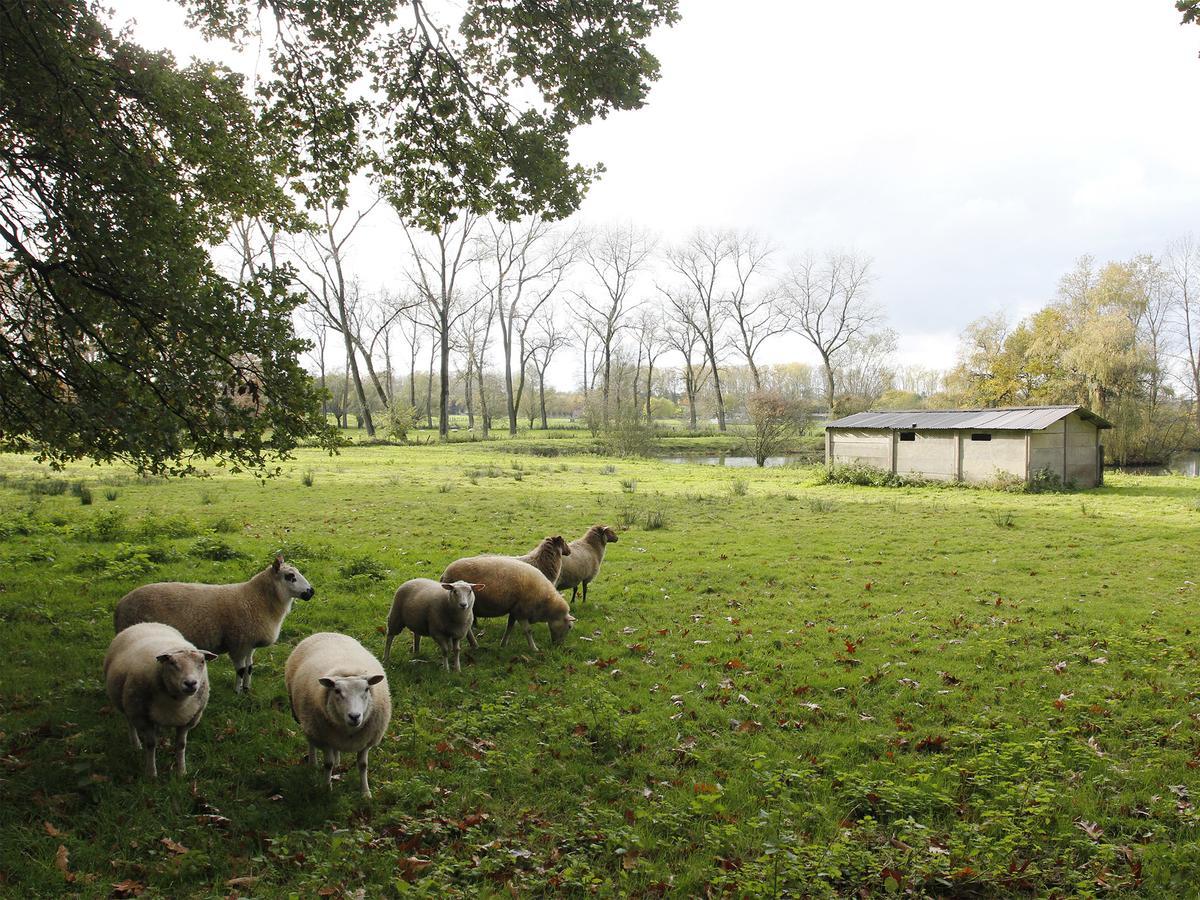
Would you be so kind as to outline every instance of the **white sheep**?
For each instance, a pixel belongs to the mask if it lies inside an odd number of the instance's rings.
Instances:
[[[382,742],[391,714],[391,700],[385,674],[378,660],[358,641],[343,634],[324,632],[311,635],[300,642],[288,657],[285,667],[285,681],[293,716],[308,739],[308,762],[316,768],[318,749],[324,752],[326,786],[332,788],[332,773],[342,751],[356,753],[362,796],[371,798],[367,771],[369,750]]]
[[[548,622],[553,644],[561,644],[574,623],[569,606],[552,584],[539,570],[517,558],[485,555],[460,559],[450,564],[442,575],[443,583],[461,580],[483,585],[475,593],[474,616],[478,618],[512,615],[522,626],[531,650],[538,650],[532,634],[531,623]]]
[[[393,639],[407,626],[413,633],[413,657],[419,656],[421,636],[430,636],[442,650],[444,670],[449,671],[451,652],[454,659],[454,670],[461,672],[460,655],[462,639],[469,634],[473,621],[474,591],[482,589],[486,585],[464,582],[442,583],[426,578],[416,578],[406,582],[397,589],[388,617],[384,662],[389,663]]]
[[[571,602],[574,602],[579,590],[579,584],[583,587],[582,602],[586,602],[589,583],[597,577],[604,557],[607,544],[619,541],[613,528],[598,524],[591,527],[580,539],[570,542],[569,546],[570,552],[563,560],[560,574],[556,582],[557,589],[572,588]]]
[[[176,774],[186,775],[186,747],[188,733],[200,720],[209,698],[207,664],[216,654],[194,647],[174,628],[160,623],[141,623],[124,630],[111,641],[104,660],[105,691],[112,705],[127,718],[131,741],[135,750],[144,750],[146,777],[157,778],[156,753],[160,729],[175,728]]]
[[[277,642],[282,624],[297,597],[308,601],[314,594],[314,589],[299,571],[277,555],[272,564],[246,582],[228,585],[170,582],[145,585],[126,594],[117,605],[114,615],[115,630],[119,633],[138,622],[160,622],[174,626],[196,647],[218,654],[228,652],[236,670],[235,691],[250,690],[254,650]]]

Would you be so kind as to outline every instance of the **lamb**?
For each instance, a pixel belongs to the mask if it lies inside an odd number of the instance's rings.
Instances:
[[[591,527],[581,538],[571,542],[568,546],[570,550],[569,559],[564,559],[560,575],[556,581],[557,588],[561,590],[572,588],[571,603],[575,600],[581,584],[583,589],[581,602],[586,602],[589,583],[597,577],[604,557],[607,544],[619,541],[613,528],[598,524]]]
[[[175,728],[176,775],[186,775],[186,748],[188,732],[199,722],[209,698],[207,664],[216,654],[194,647],[176,628],[158,623],[140,623],[123,630],[111,641],[104,660],[104,674],[107,695],[112,705],[127,718],[130,738],[135,750],[144,750],[146,777],[157,778],[156,751],[160,729]]]
[[[444,670],[450,671],[450,656],[453,651],[455,672],[461,672],[460,655],[461,640],[471,631],[475,593],[486,585],[465,582],[441,583],[425,578],[415,578],[404,583],[397,589],[388,618],[384,662],[389,663],[393,639],[407,626],[413,633],[413,656],[418,657],[421,636],[431,636],[442,650]]]
[[[378,660],[359,642],[344,634],[323,632],[311,635],[300,642],[288,657],[285,667],[285,681],[293,716],[309,740],[308,761],[314,767],[318,766],[317,751],[324,750],[326,787],[332,788],[332,773],[342,751],[356,753],[362,796],[369,799],[368,752],[381,743],[390,720],[392,708],[386,677]]]
[[[160,622],[174,626],[196,647],[217,654],[228,652],[236,670],[235,692],[250,690],[255,649],[272,645],[277,641],[283,621],[291,609],[295,598],[312,599],[315,590],[296,568],[277,555],[272,564],[246,582],[229,585],[218,585],[172,582],[151,584],[134,589],[119,601],[114,614],[114,626],[118,633],[139,622]]]
[[[513,615],[523,628],[531,651],[538,650],[532,634],[531,623],[548,622],[553,643],[557,645],[562,643],[575,621],[566,602],[543,573],[520,559],[500,556],[477,556],[460,559],[450,564],[442,575],[441,582],[448,582],[460,580],[484,584],[475,593],[474,617],[478,618]]]

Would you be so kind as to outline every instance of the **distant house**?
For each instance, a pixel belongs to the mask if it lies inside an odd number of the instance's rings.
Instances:
[[[1081,406],[1041,406],[985,409],[864,412],[838,419],[826,425],[826,463],[863,463],[899,474],[911,474],[934,480],[982,482],[1007,473],[1028,480],[1041,471],[1081,487],[1093,487],[1103,482],[1103,449],[1101,431],[1113,425]]]

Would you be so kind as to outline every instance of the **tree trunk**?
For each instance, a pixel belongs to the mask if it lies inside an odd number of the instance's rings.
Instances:
[[[433,375],[434,367],[435,355],[437,348],[436,342],[431,346],[430,355],[426,394],[426,407],[427,427],[433,429],[432,408]]]
[[[449,320],[447,315],[443,315],[441,325],[442,336],[440,354],[439,417],[439,438],[443,441],[448,440],[449,424],[449,362],[450,356],[449,333]]]
[[[828,420],[831,421],[836,418],[835,386],[834,375],[830,357],[823,355],[823,366],[825,379],[828,414]]]
[[[726,419],[723,395],[720,383],[719,373],[715,356],[715,348],[711,343],[706,345],[707,353],[712,370],[715,396],[717,404],[718,428],[720,432],[726,432]]]
[[[481,429],[483,439],[488,439],[490,430],[490,422],[486,399],[484,373],[483,365],[479,365],[475,367],[478,380]]]
[[[648,425],[652,424],[651,398],[652,384],[652,376],[653,368],[652,361],[648,361],[647,367],[646,412],[646,421]]]
[[[548,431],[548,425],[545,398],[545,386],[544,369],[539,370],[539,395],[541,422],[542,431]]]
[[[367,404],[366,396],[359,370],[352,340],[348,331],[343,331],[345,348],[349,365],[352,374],[356,395],[361,409],[360,426],[365,421],[368,436],[374,437],[375,433],[374,427]]]
[[[468,356],[467,368],[464,380],[464,392],[468,418],[468,429],[474,432],[475,422],[472,385],[472,379],[474,364],[472,356]]]

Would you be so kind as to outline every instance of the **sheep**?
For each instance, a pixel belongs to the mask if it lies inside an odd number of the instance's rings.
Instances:
[[[555,589],[553,585],[539,570],[518,558],[499,556],[477,556],[457,560],[448,566],[440,578],[443,583],[460,580],[484,584],[475,593],[474,617],[479,618],[513,615],[523,628],[531,651],[538,650],[532,634],[531,623],[548,622],[553,643],[557,645],[562,643],[575,621],[568,604]]]
[[[570,555],[570,547],[560,534],[544,538],[537,546],[527,553],[516,558],[537,568],[552,584],[556,582],[560,574],[563,564],[562,557]],[[506,646],[516,620],[515,616],[511,612],[501,642],[501,646]],[[477,646],[473,632],[469,636],[473,646]]]
[[[317,768],[317,750],[324,750],[326,787],[332,788],[332,773],[342,751],[356,753],[362,796],[371,798],[367,772],[369,750],[381,743],[390,720],[392,708],[386,677],[378,660],[359,642],[344,634],[323,632],[311,635],[300,642],[290,654],[285,665],[285,682],[293,716],[309,740],[308,763]]]
[[[558,589],[572,588],[571,602],[573,603],[579,590],[579,584],[583,585],[582,602],[586,602],[589,583],[597,577],[604,558],[607,543],[618,542],[618,536],[611,527],[597,524],[591,527],[581,538],[571,542],[568,546],[570,550],[569,559],[564,559],[561,571],[556,583]]]
[[[186,775],[185,757],[188,732],[200,721],[209,697],[207,662],[217,656],[190,644],[176,628],[159,623],[140,623],[121,631],[110,643],[103,664],[106,692],[111,704],[127,718],[131,742],[135,750],[144,750],[145,775],[152,780],[157,777],[156,753],[159,729],[175,728],[176,775]]]
[[[421,636],[431,636],[442,650],[444,670],[449,671],[451,650],[454,658],[454,670],[461,673],[460,654],[461,641],[469,632],[473,623],[474,591],[483,589],[486,585],[463,582],[441,583],[425,578],[415,578],[404,583],[397,589],[388,618],[384,662],[389,663],[393,639],[407,626],[413,633],[413,656],[418,657]]]
[[[174,626],[198,648],[218,654],[228,652],[236,670],[235,691],[239,693],[250,690],[255,649],[272,645],[277,641],[283,621],[291,609],[295,598],[312,599],[315,590],[296,568],[277,555],[272,564],[245,583],[221,585],[170,582],[145,585],[130,592],[119,601],[114,614],[114,626],[118,633],[139,622],[156,621]]]

